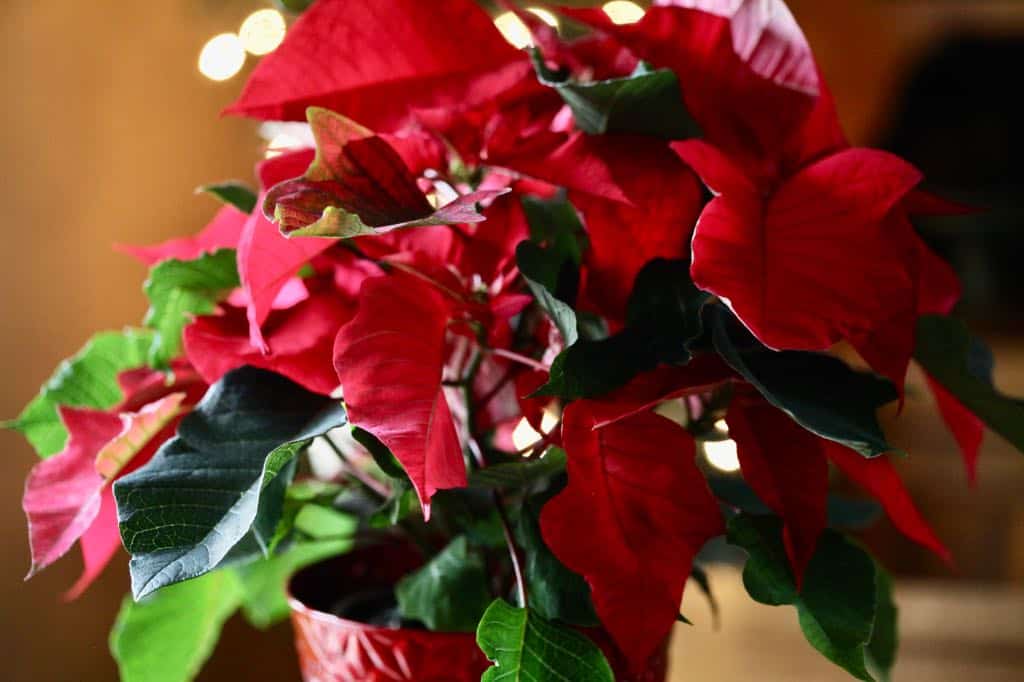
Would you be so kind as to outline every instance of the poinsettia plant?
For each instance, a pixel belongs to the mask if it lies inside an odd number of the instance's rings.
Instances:
[[[707,544],[719,538],[747,553],[743,584],[758,603],[794,606],[809,644],[860,680],[887,678],[897,646],[890,581],[883,568],[846,531],[864,521],[863,506],[828,494],[833,467],[868,492],[909,539],[950,558],[901,485],[877,411],[902,399],[909,364],[920,364],[972,477],[985,425],[1024,449],[1024,406],[993,389],[991,355],[950,313],[960,294],[957,278],[914,232],[913,216],[969,211],[925,191],[919,170],[891,153],[849,146],[808,43],[782,0],[661,0],[633,24],[616,24],[602,10],[561,9],[562,34],[512,3],[504,3],[532,32],[532,47],[514,49],[473,0],[317,0],[294,24],[281,48],[261,61],[229,113],[265,120],[307,122],[309,147],[283,150],[257,166],[258,187],[226,182],[204,188],[226,204],[201,233],[156,245],[123,249],[151,267],[144,289],[151,306],[141,327],[99,334],[59,368],[11,427],[23,432],[42,458],[29,475],[24,498],[35,574],[79,544],[86,568],[68,596],[78,596],[123,546],[130,556],[131,588],[110,641],[125,680],[190,679],[209,654],[220,626],[238,608],[261,628],[287,615],[283,581],[295,569],[367,542],[403,541],[422,555],[422,565],[397,582],[386,622],[444,632],[473,632],[495,666],[483,679],[612,680],[605,652],[580,632],[601,627],[630,669],[640,669],[669,637],[688,581],[706,590]],[[735,442],[742,475],[718,472],[698,455],[727,437]]]

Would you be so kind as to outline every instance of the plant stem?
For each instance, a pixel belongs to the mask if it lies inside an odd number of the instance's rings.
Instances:
[[[353,464],[349,460],[335,443],[328,437],[324,435],[323,439],[339,457],[342,460],[345,471],[361,483],[383,499],[388,499],[391,494],[391,489]]]
[[[498,348],[485,348],[484,351],[496,356],[503,357],[530,367],[537,370],[548,372],[550,368],[541,362],[510,350]]]

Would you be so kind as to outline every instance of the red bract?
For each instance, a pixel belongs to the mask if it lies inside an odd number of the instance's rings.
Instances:
[[[545,542],[566,566],[585,577],[591,588],[594,604],[601,621],[634,666],[641,665],[673,627],[694,556],[708,539],[723,532],[724,526],[718,507],[694,461],[695,442],[680,426],[654,413],[638,414],[606,427],[595,429],[595,406],[587,401],[571,403],[563,416],[563,442],[568,455],[568,486],[542,509],[541,526]]]
[[[419,497],[425,517],[429,519],[430,499],[437,490],[466,486],[466,475],[461,446],[442,386],[442,378],[446,355],[446,333],[453,306],[433,285],[413,277],[386,276],[368,279],[362,287],[357,315],[339,331],[335,346],[334,363],[341,384],[350,421],[372,433],[388,447],[402,464]]]
[[[952,561],[951,554],[918,511],[892,463],[885,456],[869,459],[863,457],[848,448],[830,441],[821,441],[828,457],[848,478],[871,494],[883,507],[894,526],[910,539],[932,551],[948,562]]]
[[[116,518],[111,515],[100,516],[102,506],[110,512],[109,484],[126,469],[140,464],[136,457],[148,459],[156,448],[148,449],[147,444],[165,430],[178,416],[186,394],[175,393],[147,405],[137,412],[116,414],[93,410],[64,407],[60,409],[61,418],[69,433],[67,445],[62,452],[35,465],[26,482],[23,508],[28,518],[32,563],[28,578],[62,557],[81,537],[86,571],[69,593],[72,598],[80,594],[102,569],[118,546]]]
[[[704,209],[694,233],[692,275],[696,285],[721,297],[762,343],[774,349],[820,350],[828,348],[842,338],[853,339],[875,330],[879,322],[906,311],[913,300],[914,282],[900,251],[892,249],[892,236],[886,228],[886,216],[921,179],[919,171],[891,154],[865,149],[848,149],[811,164],[776,187],[760,187],[719,151],[697,140],[674,144],[679,155],[698,172],[716,196]]]
[[[562,10],[568,15],[581,20],[614,37],[638,57],[656,66],[671,68],[679,78],[685,103],[710,142],[754,164],[777,157],[814,107],[820,88],[818,71],[811,50],[789,10],[781,0],[667,0],[649,9],[639,23],[616,26],[601,10]]]
[[[804,572],[814,553],[819,536],[826,526],[826,508],[828,484],[828,464],[819,438],[801,427],[787,415],[758,397],[745,397],[735,400],[726,416],[730,437],[735,440],[743,477],[762,501],[785,521],[784,540],[798,585],[802,582]]]
[[[269,369],[287,377],[313,392],[329,394],[337,388],[338,382],[332,361],[334,340],[338,329],[354,315],[354,301],[347,300],[332,288],[317,284],[318,290],[307,299],[288,309],[270,313],[263,326],[263,333],[269,352],[265,354],[254,348],[249,341],[248,328],[245,310],[226,306],[222,315],[200,317],[184,330],[185,353],[206,382],[212,385],[230,370],[246,365]]]
[[[413,107],[467,110],[493,98],[531,71],[528,59],[504,41],[485,12],[472,0],[320,0],[295,22],[282,45],[262,61],[248,81],[239,100],[226,111],[268,120],[302,120],[309,105],[326,107],[382,130],[394,130],[407,120]]]

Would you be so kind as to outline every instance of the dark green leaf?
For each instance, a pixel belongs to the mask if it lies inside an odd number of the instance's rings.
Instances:
[[[544,456],[492,464],[482,469],[476,469],[469,474],[469,485],[473,487],[496,488],[524,488],[535,482],[548,478],[565,470],[566,458],[565,450],[550,447]]]
[[[122,538],[130,554],[133,592],[138,599],[162,587],[206,573],[223,562],[244,558],[249,551],[267,552],[272,544],[297,453],[313,438],[345,423],[344,411],[339,402],[309,392],[277,374],[247,366],[229,373],[210,389],[200,404],[180,424],[177,436],[163,445],[148,465],[119,479],[114,486]]]
[[[566,260],[580,267],[583,262],[583,253],[588,248],[589,242],[583,225],[575,208],[567,199],[564,192],[547,199],[531,196],[522,197],[521,202],[529,227],[531,241],[545,246],[558,255],[559,261]],[[557,280],[544,283],[553,287],[557,284]]]
[[[422,621],[431,631],[452,632],[473,632],[491,599],[487,585],[487,574],[483,559],[478,553],[470,551],[465,536],[459,536],[422,568],[407,576],[397,583],[395,592],[402,617]]]
[[[881,515],[881,507],[876,501],[844,497],[830,494],[827,499],[828,525],[835,528],[859,529],[871,526]],[[771,510],[757,496],[747,483],[739,476],[722,475],[712,472],[708,476],[709,486],[716,497],[733,507],[751,514],[770,514]]]
[[[517,265],[538,303],[550,318],[562,336],[565,344],[569,345],[577,341],[578,335],[576,314],[571,304],[557,297],[555,293],[559,288],[564,273],[573,270],[571,262],[562,260],[556,252],[545,249],[532,242],[524,241],[517,246],[516,253]]]
[[[700,313],[709,296],[695,287],[689,276],[689,260],[652,259],[637,275],[627,307],[627,325],[620,332],[601,340],[579,340],[565,349],[552,364],[549,382],[535,394],[561,397],[567,400],[600,396],[627,383],[638,374],[651,370],[661,364],[685,364],[691,359],[690,346],[704,331]]]
[[[117,375],[122,371],[144,366],[148,349],[152,342],[153,334],[147,330],[126,329],[120,332],[103,332],[96,335],[75,355],[61,363],[33,400],[26,406],[17,419],[6,423],[4,427],[21,431],[42,458],[48,457],[61,451],[67,438],[67,432],[60,420],[57,409],[58,405],[100,409],[109,409],[122,401],[124,396],[117,382]]]
[[[552,495],[548,493],[531,497],[525,501],[516,530],[517,539],[525,557],[524,567],[531,607],[543,618],[583,627],[597,627],[599,623],[593,606],[589,587],[584,579],[564,566],[545,544],[540,530],[539,517],[542,506]]]
[[[867,648],[869,667],[877,678],[883,682],[889,682],[891,671],[894,665],[898,648],[898,609],[895,604],[892,592],[892,579],[884,569],[876,563],[876,612],[873,632]]]
[[[761,344],[723,308],[712,309],[713,342],[717,351],[728,364],[756,388],[769,401],[811,432],[849,447],[865,457],[875,457],[895,450],[887,442],[876,415],[878,408],[897,399],[898,394],[890,382],[873,374],[855,371],[837,358],[820,353],[770,350]]]
[[[225,181],[225,182],[209,184],[198,188],[197,192],[207,193],[212,195],[223,203],[234,207],[246,214],[251,214],[256,206],[258,198],[257,193],[242,182],[236,181]]]
[[[834,531],[828,530],[823,533],[805,574],[802,589],[798,588],[790,571],[782,536],[782,521],[776,517],[740,515],[730,519],[728,533],[729,542],[746,550],[749,558],[743,572],[743,582],[750,596],[763,604],[796,606],[801,627],[807,640],[826,657],[862,681],[874,680],[866,668],[866,648],[872,636],[876,610],[875,562],[863,551]]]
[[[988,427],[1005,438],[1020,451],[1024,453],[1024,401],[1004,395],[995,388],[992,381],[993,361],[991,351],[978,339],[972,336],[964,323],[954,318],[927,314],[918,320],[915,357],[927,372],[966,407],[984,421]]]
[[[627,77],[584,83],[571,80],[562,73],[547,69],[538,51],[534,50],[532,54],[536,71],[541,82],[556,89],[573,112],[577,127],[588,134],[641,134],[676,140],[700,136],[701,130],[685,108],[678,79],[670,69],[653,70],[643,63],[639,64],[633,74]]]
[[[126,597],[109,638],[111,651],[118,664],[121,681],[126,682],[191,682],[216,645],[222,625],[236,610],[242,597],[241,589],[235,576],[229,571],[218,571],[196,579],[173,586],[137,603]]]
[[[395,479],[408,481],[408,477],[401,464],[388,447],[371,433],[359,427],[352,426],[352,437],[369,452],[378,466],[386,475]]]
[[[529,610],[513,607],[501,599],[497,599],[487,609],[477,628],[477,642],[483,652],[495,664],[480,678],[482,682],[615,682],[612,670],[600,649],[588,638],[568,628],[551,623]]]
[[[215,311],[217,302],[228,292],[239,285],[235,251],[231,249],[222,249],[190,261],[172,259],[166,260],[153,267],[144,286],[144,290],[151,304],[143,323],[156,332],[149,353],[149,361],[152,366],[162,368],[181,351],[182,331],[195,315],[209,314]]]

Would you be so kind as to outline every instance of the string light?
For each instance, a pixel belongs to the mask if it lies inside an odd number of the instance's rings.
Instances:
[[[522,418],[513,430],[512,439],[514,447],[519,451],[524,452],[543,438],[542,434],[537,432],[526,418]],[[545,410],[542,415],[541,428],[544,434],[548,434],[555,428],[558,423],[558,415],[554,412],[550,410]]]
[[[494,19],[494,23],[499,31],[508,42],[518,49],[522,49],[532,45],[532,40],[530,32],[526,25],[510,10],[499,15]]]
[[[740,470],[736,441],[729,439],[717,441],[705,441],[702,446],[704,456],[710,466],[724,473],[734,473]],[[723,420],[717,420],[714,425],[716,429],[724,434],[728,434],[727,423]]]
[[[215,81],[225,81],[237,74],[245,63],[246,54],[241,41],[237,35],[232,33],[223,33],[213,37],[205,44],[200,53],[198,63],[199,71],[206,77]]]
[[[545,23],[552,27],[557,29],[559,26],[559,22],[558,17],[548,10],[541,8],[531,7],[526,10],[539,18]]]
[[[629,24],[638,22],[644,16],[645,12],[643,8],[636,3],[628,0],[611,0],[603,5],[602,9],[612,22],[616,24]]]
[[[272,9],[262,9],[252,13],[243,22],[239,31],[239,37],[245,50],[253,55],[260,56],[268,54],[277,48],[284,39],[287,28],[284,17],[279,11]]]

